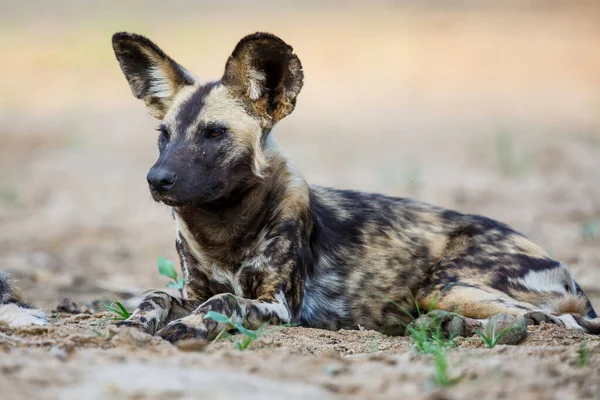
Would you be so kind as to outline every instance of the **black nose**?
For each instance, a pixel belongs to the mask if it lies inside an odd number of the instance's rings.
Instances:
[[[147,180],[149,184],[153,190],[162,191],[167,190],[173,186],[177,178],[175,173],[164,168],[160,168],[152,167],[147,176]]]

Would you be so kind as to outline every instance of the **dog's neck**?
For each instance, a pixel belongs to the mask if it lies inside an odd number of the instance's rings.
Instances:
[[[245,189],[237,192],[230,198],[215,204],[189,205],[174,208],[174,212],[178,233],[203,261],[227,265],[235,265],[251,254],[259,242],[259,236],[271,222],[277,219],[277,213],[281,213],[281,206],[290,182],[280,177],[291,175],[290,167],[282,156],[280,159],[271,160],[270,166],[264,178]]]

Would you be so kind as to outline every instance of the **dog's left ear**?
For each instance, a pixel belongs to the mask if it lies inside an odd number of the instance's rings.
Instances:
[[[301,62],[293,52],[293,48],[276,36],[266,33],[256,33],[245,37],[238,43],[227,62],[222,83],[236,95],[249,104],[263,119],[265,125],[271,126],[292,112],[295,106],[296,98],[303,86],[303,74]]]

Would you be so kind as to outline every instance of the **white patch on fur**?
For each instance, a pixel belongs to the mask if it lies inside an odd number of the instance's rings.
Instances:
[[[266,231],[262,231],[259,236],[257,240],[259,245],[254,256],[247,258],[242,261],[240,271],[247,268],[252,269],[258,269],[266,265],[270,262],[264,255],[266,251],[273,241],[277,240],[277,237],[268,239],[266,239]]]
[[[509,282],[519,284],[535,292],[548,292],[567,293],[567,286],[571,292],[575,292],[574,282],[565,267],[561,264],[560,266],[550,269],[539,271],[529,271],[523,278],[513,278],[509,279]]]
[[[145,295],[132,314],[126,321],[136,321],[138,316],[143,316],[150,320],[154,319],[157,321],[164,321],[168,316],[171,307],[165,308],[159,307],[153,300],[152,302],[155,306],[149,310],[143,310],[143,311],[138,308],[140,304],[150,297],[160,296],[164,298],[167,297],[167,301],[171,301],[166,294],[159,291],[152,291]]]
[[[202,253],[198,247],[193,235],[183,220],[179,218],[178,213],[173,213],[174,217],[176,232],[176,237],[183,237],[186,241],[188,245],[190,250],[199,261],[206,260]]]
[[[250,69],[248,75],[248,95],[250,99],[254,101],[259,99],[263,93],[263,89],[266,79],[265,74],[261,72],[254,69]]]
[[[183,293],[184,299],[187,299],[187,292],[186,288],[190,278],[189,266],[183,254],[179,254],[180,262],[184,277],[184,286]],[[183,226],[180,220],[175,212],[173,212],[174,219],[175,225],[175,230],[176,242],[181,245],[183,232],[184,229],[189,235],[190,233],[187,229],[187,227]],[[186,235],[186,242],[189,244],[195,242],[190,242],[190,238]],[[195,253],[195,251],[191,250]]]
[[[7,304],[3,305],[0,305],[0,321],[7,323],[11,327],[21,327],[31,325],[51,325],[47,320],[47,316],[45,312],[37,309],[30,309],[21,307],[16,304]]]
[[[243,297],[244,295],[240,279],[241,274],[244,268],[240,268],[235,274],[229,270],[220,266],[213,262],[206,259],[206,258],[198,247],[196,242],[192,234],[183,220],[180,219],[176,212],[174,216],[176,231],[176,236],[180,242],[182,237],[185,239],[189,247],[190,252],[192,252],[195,258],[208,266],[206,271],[210,278],[218,282],[232,287],[236,295]],[[185,275],[187,272],[187,268],[185,268],[184,273]],[[189,278],[186,274],[186,280]],[[248,265],[250,268],[252,265]]]
[[[202,84],[199,82],[197,82],[193,85],[185,86],[178,91],[173,99],[168,111],[163,120],[164,124],[172,126],[170,133],[174,139],[180,131],[185,132],[187,127],[183,127],[179,126],[177,116],[181,105],[185,103],[199,88]]]
[[[187,299],[187,292],[186,288],[189,281],[189,267],[186,259],[184,255],[185,254],[179,254],[180,261],[183,274],[184,282],[184,286],[182,292],[184,300],[185,299]],[[181,244],[181,237],[179,232],[177,230],[176,235],[176,241]]]
[[[211,278],[220,283],[224,284],[228,284],[234,289],[234,294],[240,297],[244,297],[244,293],[240,281],[241,272],[243,271],[243,268],[238,269],[238,271],[234,274],[229,270],[221,267],[214,263],[212,263],[210,268],[211,274]]]
[[[291,317],[288,305],[285,296],[282,291],[278,291],[275,295],[276,302],[272,303],[266,303],[255,301],[254,304],[261,312],[265,313],[275,313],[282,323],[287,323],[291,322]]]
[[[169,98],[175,96],[175,88],[172,82],[167,77],[162,69],[155,65],[151,65],[149,69],[149,74],[151,78],[149,89],[150,95],[161,98]]]
[[[581,331],[585,331],[585,329],[579,325],[571,314],[564,314],[562,315],[554,317],[560,320],[565,324],[565,328],[570,329]]]
[[[196,133],[198,126],[214,123],[222,123],[226,124],[231,134],[233,141],[226,154],[219,162],[224,166],[229,164],[234,160],[238,159],[245,153],[249,153],[254,155],[254,160],[253,171],[256,176],[262,177],[265,163],[261,148],[262,128],[259,121],[247,112],[241,100],[232,95],[226,87],[222,85],[216,85],[207,95],[204,101],[204,105],[201,110],[196,122],[185,128],[190,136]]]

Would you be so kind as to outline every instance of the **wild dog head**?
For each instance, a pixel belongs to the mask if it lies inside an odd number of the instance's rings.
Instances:
[[[267,164],[264,153],[268,135],[274,124],[292,112],[303,83],[302,65],[292,48],[276,36],[266,33],[256,33],[243,38],[237,45],[226,63],[224,74],[220,80],[206,83],[200,82],[153,43],[143,36],[121,32],[113,35],[112,42],[117,59],[135,97],[144,100],[152,115],[160,120],[158,145],[159,158],[149,172],[147,178],[154,199],[173,206],[217,202],[235,196],[263,177]]]

